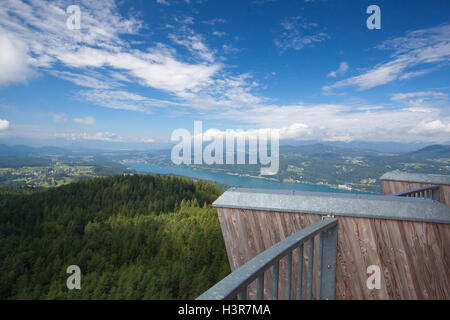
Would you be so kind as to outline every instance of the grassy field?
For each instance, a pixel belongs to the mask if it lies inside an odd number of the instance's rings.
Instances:
[[[55,165],[43,167],[32,167],[10,168],[3,168],[0,171],[0,186],[21,186],[44,187],[50,187],[63,185],[86,178],[92,178],[98,176],[95,172],[95,166],[85,166],[69,165],[58,162]]]

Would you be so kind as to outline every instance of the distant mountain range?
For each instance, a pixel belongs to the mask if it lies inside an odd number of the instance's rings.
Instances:
[[[0,144],[0,156],[7,156],[22,157],[37,156],[53,154],[67,154],[69,151],[63,148],[49,146],[47,147],[42,147],[36,148],[28,146],[23,145],[19,145],[11,146],[4,144]]]
[[[363,154],[370,155],[383,153],[398,154],[420,154],[420,153],[437,155],[437,153],[445,155],[449,153],[450,145],[430,145],[425,147],[423,143],[409,144],[382,142],[325,142],[303,141],[300,143],[286,140],[293,143],[283,143],[280,147],[280,152],[288,152],[298,150],[310,155],[315,152],[324,154],[329,153]],[[68,147],[46,146],[34,147],[26,145],[18,145],[0,144],[0,156],[26,156],[56,154],[81,153],[128,152],[133,150],[114,149],[104,148],[86,148],[80,147],[72,148]],[[158,151],[166,151],[171,148],[169,147],[158,149],[150,148],[147,150],[153,152]],[[135,151],[141,152],[146,150],[139,149]]]
[[[378,179],[383,173],[393,170],[422,173],[450,174],[450,145],[432,145],[408,152],[387,152],[361,147],[352,147],[348,144],[342,146],[326,143],[315,143],[308,145],[280,145],[280,165],[278,173],[271,177],[281,181],[320,184],[371,192],[381,192],[381,185]],[[137,161],[170,166],[174,165],[170,159],[171,149],[151,150],[145,151],[135,150],[110,151],[104,150],[80,149],[72,150],[52,146],[36,148],[23,145],[11,146],[0,144],[0,167],[44,166],[55,156],[64,162],[73,165],[83,165],[87,160],[89,165],[94,164],[111,167],[121,166],[118,162]],[[202,165],[191,165],[197,169],[255,176],[260,175],[260,165]]]
[[[278,173],[270,177],[281,181],[301,183],[323,184],[348,189],[371,192],[381,192],[380,176],[389,171],[396,170],[421,173],[450,174],[450,145],[432,145],[414,151],[401,153],[389,153],[367,149],[362,149],[336,146],[323,143],[316,143],[309,145],[285,145],[280,147],[280,165]],[[225,172],[244,175],[259,176],[260,172],[260,165],[225,165],[204,165],[190,165],[199,169],[220,172]],[[135,156],[137,160],[162,165],[173,165],[170,158],[170,150],[159,150],[161,151],[142,152]],[[121,160],[133,160],[133,156],[129,154],[125,157],[122,153]]]
[[[420,158],[434,158],[441,157],[446,158],[450,157],[450,145],[430,145],[413,151],[403,152],[388,152],[364,147],[362,144],[355,147],[349,144],[337,145],[334,143],[314,143],[307,145],[280,145],[280,154],[293,154],[311,157],[328,158],[332,158],[344,156],[363,156],[398,155],[415,157]],[[121,154],[146,153],[145,150],[116,150],[80,148],[74,149],[53,146],[35,147],[24,145],[14,145],[0,144],[0,156],[26,157],[75,154],[82,155],[83,153],[88,154],[104,155],[111,154],[117,155]],[[165,149],[149,150],[147,152],[151,154],[166,155],[170,155],[170,148]]]
[[[440,157],[445,158],[449,158],[450,156],[450,145],[431,145],[416,151],[408,153],[410,155],[414,157],[431,158],[438,158]]]
[[[383,155],[398,156],[409,156],[419,158],[437,158],[441,157],[446,158],[450,158],[450,145],[431,145],[414,151],[406,152],[392,152],[388,153],[380,151],[362,148],[341,147],[320,143],[302,146],[280,146],[280,154],[284,154],[292,152],[313,157],[328,157],[326,158],[344,156],[379,156]]]
[[[144,143],[140,142],[116,142],[92,140],[67,140],[59,138],[57,139],[37,139],[14,137],[9,136],[7,137],[0,137],[0,144],[40,147],[53,146],[63,148],[69,150],[92,151],[106,150],[113,151],[127,150],[152,151],[157,150],[170,149],[174,143],[169,141],[163,142]],[[386,153],[403,153],[415,151],[425,147],[430,143],[419,142],[413,143],[404,143],[384,141],[377,142],[365,141],[351,141],[347,142],[339,141],[331,141],[323,142],[316,140],[302,140],[286,139],[280,141],[280,145],[302,146],[320,143],[333,146],[345,148],[376,151]],[[442,144],[446,145],[450,144],[450,139]]]

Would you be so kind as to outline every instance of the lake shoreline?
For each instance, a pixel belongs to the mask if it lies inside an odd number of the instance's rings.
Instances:
[[[349,190],[335,186],[324,184],[315,184],[296,182],[285,182],[272,178],[257,176],[245,175],[237,173],[223,172],[204,170],[196,168],[189,168],[154,164],[150,163],[136,162],[127,162],[125,165],[129,168],[141,172],[146,173],[174,175],[215,182],[228,185],[232,187],[261,188],[268,189],[290,189],[307,191],[326,192],[349,193],[366,194],[370,194],[370,193],[353,189],[354,190]]]

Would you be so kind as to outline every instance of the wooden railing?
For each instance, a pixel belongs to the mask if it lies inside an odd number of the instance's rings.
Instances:
[[[243,265],[198,297],[197,300],[224,300],[236,298],[243,300],[248,299],[247,288],[253,281],[257,280],[256,299],[260,300],[264,299],[264,273],[272,266],[272,300],[278,299],[279,274],[280,260],[286,256],[285,283],[285,298],[289,300],[291,296],[292,270],[292,259],[294,250],[298,250],[297,257],[296,300],[302,299],[303,249],[305,243],[309,240],[306,299],[312,299],[314,248],[314,237],[319,236],[319,247],[317,251],[318,256],[316,266],[317,270],[316,299],[335,299],[336,256],[338,225],[338,219],[325,217],[325,219],[307,227],[281,241],[258,255]]]

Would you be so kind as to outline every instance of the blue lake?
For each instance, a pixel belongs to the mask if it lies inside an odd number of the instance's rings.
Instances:
[[[232,175],[224,173],[212,172],[201,170],[195,170],[190,168],[158,165],[145,163],[127,163],[126,165],[130,168],[140,172],[145,172],[157,174],[175,175],[204,180],[212,181],[221,183],[235,187],[258,188],[271,189],[284,189],[308,191],[325,192],[358,193],[362,192],[350,191],[329,187],[324,185],[304,184],[297,183],[281,182],[267,179],[263,179],[245,176]]]

